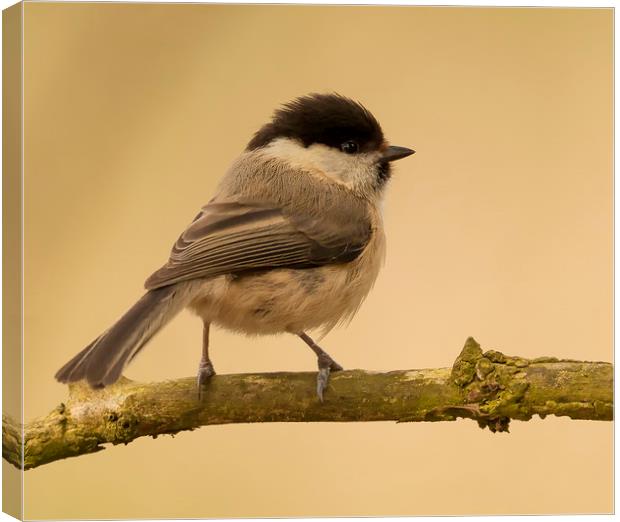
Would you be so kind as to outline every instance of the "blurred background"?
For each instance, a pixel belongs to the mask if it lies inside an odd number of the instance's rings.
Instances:
[[[262,6],[26,3],[25,12],[25,420],[46,414],[67,396],[67,389],[52,379],[56,370],[113,322],[142,294],[143,280],[164,262],[175,239],[213,192],[219,177],[278,105],[307,92],[338,92],[361,101],[376,115],[392,143],[416,149],[417,155],[397,164],[385,202],[388,259],[372,293],[349,327],[331,332],[321,344],[344,367],[384,370],[450,366],[470,334],[484,346],[509,354],[612,361],[612,9]],[[25,473],[25,517],[30,519],[468,514],[535,513],[604,513],[612,511],[612,424],[549,418],[512,423],[510,434],[491,434],[470,421],[439,423],[268,424],[216,426],[155,440],[145,439],[90,455],[53,463]],[[218,373],[315,370],[315,357],[292,335],[251,339],[214,329],[211,353]],[[201,321],[184,311],[148,347],[125,373],[131,380],[154,381],[195,375],[201,348]]]

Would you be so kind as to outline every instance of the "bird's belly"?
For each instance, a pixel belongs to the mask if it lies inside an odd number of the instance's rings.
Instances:
[[[360,280],[348,265],[333,266],[299,270],[278,270],[232,278],[228,277],[206,282],[204,291],[192,304],[192,308],[204,319],[231,330],[251,334],[271,334],[285,332],[298,332],[320,328],[326,331],[354,314],[373,284],[363,284],[364,277]]]
[[[341,317],[348,307],[347,298],[343,299],[342,292],[346,278],[345,270],[329,270],[324,267],[300,270],[275,270],[258,274],[244,275],[219,282],[220,291],[208,291],[206,296],[195,301],[193,307],[203,318],[228,329],[249,334],[270,334],[288,331],[295,332],[313,329],[326,324],[336,316]]]
[[[350,263],[303,269],[279,269],[237,276],[222,276],[206,281],[190,307],[207,322],[211,322],[230,330],[251,334],[272,334],[284,332],[298,332],[320,328],[325,332],[354,315],[373,285],[383,258],[383,242],[381,236],[376,248],[366,249],[359,258]]]

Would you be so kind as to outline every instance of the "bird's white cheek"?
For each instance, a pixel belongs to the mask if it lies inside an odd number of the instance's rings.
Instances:
[[[316,144],[308,147],[308,159],[325,174],[329,177],[337,181],[353,188],[365,185],[375,174],[375,170],[374,166],[376,159],[372,154],[346,154],[338,150],[322,145]]]
[[[337,182],[355,189],[363,190],[373,182],[376,176],[376,163],[379,153],[346,154],[339,150],[322,144],[315,144],[305,147],[296,141],[285,138],[279,138],[265,148],[265,152],[271,156],[284,160],[292,166],[302,168],[309,171],[319,171],[324,175]]]
[[[350,181],[351,170],[355,168],[355,163],[352,157],[348,156],[341,152],[321,144],[313,144],[307,148],[307,158],[312,165],[317,168],[330,177],[343,183]]]

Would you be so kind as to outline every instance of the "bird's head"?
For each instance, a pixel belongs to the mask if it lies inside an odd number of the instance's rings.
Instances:
[[[409,156],[415,152],[411,149],[390,145],[385,141],[381,127],[375,117],[358,102],[337,94],[312,94],[293,100],[275,111],[271,121],[258,130],[247,146],[248,151],[260,150],[271,156],[286,161],[295,167],[311,171],[318,170],[333,180],[365,195],[380,193],[391,175],[391,162]]]

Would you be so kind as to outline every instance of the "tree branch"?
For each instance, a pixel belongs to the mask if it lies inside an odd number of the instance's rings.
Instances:
[[[547,415],[567,416],[573,419],[611,420],[613,411],[612,364],[602,362],[585,362],[543,357],[531,360],[508,356],[493,350],[483,353],[476,341],[469,338],[452,368],[396,371],[380,373],[355,370],[333,373],[323,404],[315,395],[316,373],[286,373],[219,375],[212,378],[202,401],[198,400],[194,377],[145,385],[125,379],[103,390],[92,390],[84,384],[71,385],[67,402],[60,405],[45,417],[32,421],[24,427],[24,468],[29,469],[57,460],[103,450],[106,443],[126,444],[139,437],[172,434],[206,425],[251,422],[452,421],[459,417],[470,418],[493,431],[508,431],[509,419],[528,420],[536,414],[543,418]],[[3,458],[21,469],[22,446],[21,441],[22,431],[10,418],[3,416]]]

